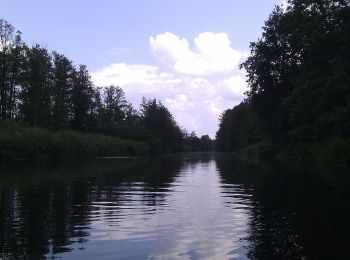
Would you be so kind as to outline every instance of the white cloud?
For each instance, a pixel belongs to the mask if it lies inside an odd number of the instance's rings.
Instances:
[[[113,84],[122,87],[126,94],[127,99],[132,102],[134,106],[138,107],[142,97],[160,99],[168,108],[178,123],[190,132],[195,130],[198,135],[209,134],[213,139],[218,126],[218,117],[224,110],[232,107],[242,101],[244,97],[243,93],[247,90],[247,84],[244,75],[237,71],[237,66],[240,59],[247,54],[231,49],[228,36],[224,33],[206,33],[201,34],[194,39],[195,50],[191,50],[189,42],[171,33],[165,33],[150,38],[150,46],[154,55],[166,65],[158,67],[149,65],[118,63],[112,64],[92,74],[92,79],[95,85],[104,86]],[[215,77],[210,75],[216,73]]]
[[[215,136],[218,124],[218,117],[225,109],[230,108],[239,103],[243,99],[241,95],[233,95],[235,94],[226,95],[227,90],[223,89],[222,81],[211,83],[205,79],[201,78],[194,78],[192,79],[186,78],[178,89],[178,94],[173,97],[170,96],[165,99],[165,104],[174,116],[177,121],[187,129],[190,131],[195,131],[198,135],[209,134],[213,139]],[[229,85],[233,88],[235,86]]]
[[[234,75],[227,79],[223,80],[219,82],[219,86],[221,90],[222,91],[223,91],[225,95],[232,96],[240,97],[244,98],[245,97],[244,93],[248,90],[248,85],[244,76],[240,75]]]
[[[144,65],[130,65],[123,63],[116,63],[110,65],[106,67],[101,70],[91,74],[92,79],[95,84],[100,85],[107,85],[116,84],[120,86],[126,85],[130,83],[138,83],[148,85],[156,84],[161,83],[175,83],[179,80],[174,79],[172,75],[168,73],[160,72],[158,68],[154,66]]]
[[[217,73],[229,73],[236,69],[239,62],[244,54],[230,47],[230,39],[226,33],[221,33],[205,32],[198,35],[194,40],[194,45],[195,49],[191,51],[189,41],[186,39],[182,39],[178,36],[167,31],[166,33],[157,35],[156,37],[151,36],[149,40],[152,53],[162,62],[171,67],[175,71],[179,73],[191,75],[207,75]]]

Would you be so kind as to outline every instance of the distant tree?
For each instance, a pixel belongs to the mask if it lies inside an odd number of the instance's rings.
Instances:
[[[53,71],[51,56],[48,52],[47,49],[37,44],[27,50],[27,65],[26,70],[24,73],[24,80],[22,84],[21,99],[21,112],[25,121],[37,126],[48,126],[51,124],[52,114],[52,93]]]
[[[149,132],[153,136],[159,140],[159,149],[163,151],[175,151],[180,150],[181,144],[182,133],[179,126],[178,126],[173,117],[166,107],[160,102],[155,99],[151,100],[143,99],[141,106],[142,119],[142,124]]]
[[[103,120],[104,124],[103,127],[106,133],[112,134],[116,134],[117,128],[121,126],[126,117],[126,113],[128,108],[128,104],[126,100],[124,91],[120,87],[112,86],[104,87],[104,94],[103,92],[104,100],[104,107]]]
[[[72,118],[72,122],[71,122],[73,129],[80,130],[88,130],[88,120],[91,113],[92,104],[94,91],[93,90],[93,85],[90,79],[90,76],[87,69],[85,65],[79,65],[78,69],[75,71],[73,84],[72,95],[72,105],[73,109]]]
[[[142,125],[140,112],[133,108],[133,106],[129,103],[128,102],[124,108],[124,112],[125,116],[123,121],[122,122],[118,127],[118,135],[121,137],[131,139],[135,139],[144,141],[145,139],[145,129]]]
[[[6,110],[7,104],[8,84],[8,77],[10,69],[9,60],[9,54],[11,51],[11,43],[13,39],[14,27],[7,22],[3,19],[0,19],[0,49],[1,53],[0,60],[1,71],[0,78],[0,121],[6,120],[7,108]]]
[[[88,127],[89,131],[95,132],[98,133],[103,133],[103,127],[104,121],[103,123],[104,117],[103,119],[104,109],[104,104],[102,98],[102,87],[93,87],[92,90],[92,94],[91,105],[90,110],[88,116]]]
[[[53,119],[52,126],[56,128],[69,128],[69,123],[72,118],[72,93],[74,81],[74,66],[70,60],[63,55],[53,51],[53,76],[52,91],[53,113],[52,112]]]
[[[213,146],[213,140],[211,140],[211,138],[207,135],[202,135],[200,139],[200,150],[203,151],[212,151],[214,147]]]
[[[18,87],[20,83],[23,69],[24,55],[25,46],[21,39],[21,31],[14,32],[15,28],[5,20],[0,18],[0,122],[5,120],[14,119],[17,115],[18,111],[17,111],[19,87]]]
[[[200,151],[201,147],[200,140],[194,131],[192,131],[187,137],[187,141],[190,146],[192,151]]]
[[[207,135],[199,139],[193,131],[189,136],[186,131],[180,128],[167,108],[160,102],[155,99],[143,99],[139,112],[126,100],[124,91],[119,87],[115,86],[101,87],[94,86],[91,80],[90,75],[85,65],[76,66],[65,56],[57,52],[50,53],[48,49],[38,44],[29,47],[21,40],[21,32],[17,31],[5,19],[0,19],[0,123],[9,120],[21,120],[35,126],[46,127],[54,130],[59,129],[71,129],[88,132],[102,133],[122,138],[129,138],[149,142],[156,152],[169,152],[180,151],[181,149],[194,150],[208,149],[210,140]]]
[[[216,134],[216,148],[221,151],[237,151],[246,146],[256,143],[260,142],[264,137],[264,133],[261,128],[262,128],[262,124],[254,108],[249,102],[243,102],[231,109],[224,111],[221,116],[220,119],[219,129]]]

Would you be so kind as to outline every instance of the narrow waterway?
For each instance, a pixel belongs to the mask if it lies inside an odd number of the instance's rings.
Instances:
[[[349,184],[333,181],[322,176],[298,171],[293,168],[270,162],[252,162],[235,158],[228,154],[185,154],[144,159],[98,159],[87,162],[65,162],[59,161],[42,163],[24,162],[7,162],[1,164],[0,185],[0,256],[4,259],[50,258],[77,259],[285,259],[346,259],[349,240],[350,198]]]

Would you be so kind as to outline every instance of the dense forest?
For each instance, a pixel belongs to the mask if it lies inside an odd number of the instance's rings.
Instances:
[[[350,155],[350,15],[350,5],[348,0],[290,0],[285,8],[277,5],[264,25],[262,37],[250,45],[250,55],[240,68],[246,70],[249,89],[246,93],[247,97],[241,104],[223,112],[221,116],[219,129],[216,135],[217,149],[224,151],[234,151],[257,152],[261,154],[286,154],[294,156],[317,155],[331,156],[349,161]]]
[[[88,146],[92,144],[100,146],[104,143],[113,143],[112,139],[104,138],[95,134],[127,140],[137,140],[130,146],[137,146],[142,143],[146,143],[150,152],[166,152],[211,150],[213,142],[206,134],[199,139],[194,132],[188,133],[177,124],[172,115],[162,103],[154,99],[143,99],[138,111],[126,100],[124,91],[119,86],[94,86],[86,66],[82,65],[76,66],[69,58],[55,51],[51,52],[45,47],[38,44],[28,46],[22,39],[22,34],[4,19],[0,19],[0,136],[0,158],[16,157],[19,153],[23,156],[45,149],[56,156],[63,156],[68,153],[66,147],[61,148],[53,147],[64,143],[81,142],[76,146]],[[122,150],[109,149],[101,154],[118,151],[122,153],[129,148]],[[27,153],[18,152],[28,149]],[[42,143],[45,138],[50,141]],[[38,147],[33,150],[30,146]],[[94,154],[101,152],[90,152]]]

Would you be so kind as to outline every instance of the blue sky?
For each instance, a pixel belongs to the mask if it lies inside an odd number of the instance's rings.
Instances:
[[[49,49],[63,53],[75,63],[87,65],[96,85],[114,84],[123,87],[127,97],[137,108],[142,96],[161,99],[173,114],[177,122],[189,131],[195,131],[198,135],[207,134],[214,138],[218,125],[218,116],[222,111],[239,103],[244,98],[242,94],[246,88],[243,71],[238,71],[238,64],[244,60],[249,52],[249,43],[258,39],[261,35],[261,28],[276,4],[280,4],[281,0],[172,0],[105,0],[101,1],[63,0],[35,0],[29,1],[1,0],[0,17],[7,20],[18,29],[22,31],[24,40],[28,43],[38,43],[46,45]]]

